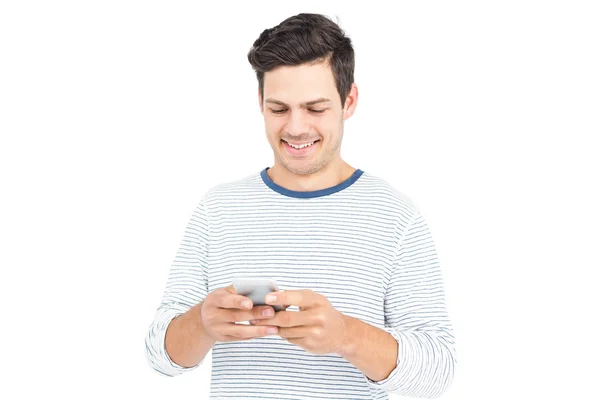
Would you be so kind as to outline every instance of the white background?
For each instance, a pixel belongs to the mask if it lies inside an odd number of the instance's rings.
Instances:
[[[196,203],[209,187],[256,173],[274,162],[256,100],[257,83],[245,54],[262,31],[299,12],[319,12],[337,18],[354,43],[359,101],[356,114],[347,121],[342,156],[351,164],[387,180],[419,204],[434,235],[443,269],[449,312],[455,329],[458,359],[455,381],[442,399],[487,399],[600,398],[597,380],[599,373],[598,292],[599,236],[600,15],[593,1],[413,2],[392,7],[386,2],[281,2],[223,2],[209,7],[198,2],[117,1],[3,1],[0,6],[0,266],[2,398],[84,398],[207,399],[209,390],[210,360],[193,372],[170,379],[154,373],[144,359],[144,335],[162,295],[171,262]]]

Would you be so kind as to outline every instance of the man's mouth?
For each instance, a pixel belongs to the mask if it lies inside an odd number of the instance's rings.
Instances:
[[[290,143],[282,139],[282,141],[287,152],[292,155],[297,156],[302,156],[311,154],[317,146],[318,142],[320,142],[320,138],[314,141],[301,143]]]
[[[291,143],[286,141],[282,139],[283,142],[296,149],[300,149],[311,146],[312,145],[318,141],[320,140],[318,139],[316,140],[311,142],[299,143]]]

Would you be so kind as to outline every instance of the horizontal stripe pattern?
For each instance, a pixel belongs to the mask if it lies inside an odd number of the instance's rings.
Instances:
[[[207,191],[192,213],[170,271],[162,300],[145,338],[148,361],[155,370],[164,375],[173,376],[195,369],[178,366],[169,358],[164,346],[165,331],[170,321],[204,299],[210,291],[229,285],[234,277],[258,277],[275,279],[281,290],[310,289],[326,296],[337,310],[391,333],[398,343],[398,364],[386,380],[374,382],[338,354],[314,355],[276,336],[226,343],[217,342],[212,351],[211,399],[239,398],[284,399],[387,399],[390,392],[408,396],[437,397],[452,383],[456,361],[453,331],[446,308],[441,270],[433,239],[423,216],[411,200],[382,179],[359,170],[349,179],[331,190],[303,193],[284,190],[269,179],[264,170],[239,180],[218,185]]]

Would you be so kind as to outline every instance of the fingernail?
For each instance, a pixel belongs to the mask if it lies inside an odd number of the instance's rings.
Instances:
[[[270,317],[274,316],[274,312],[273,309],[266,309],[262,311],[262,315],[265,317]]]
[[[277,333],[278,330],[277,327],[270,327],[267,329],[267,333],[269,334],[273,334]]]
[[[244,300],[242,303],[242,305],[244,308],[248,308],[248,309],[252,308],[252,302],[248,300]]]
[[[276,300],[276,296],[272,295],[267,295],[265,299],[266,303],[272,303]]]

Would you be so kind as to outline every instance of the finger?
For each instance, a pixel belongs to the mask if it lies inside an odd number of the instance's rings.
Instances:
[[[250,321],[255,325],[271,325],[281,327],[285,327],[308,326],[315,325],[317,322],[313,314],[307,311],[278,311],[273,318],[263,319],[255,319],[255,321]]]
[[[248,339],[267,336],[277,334],[279,328],[271,326],[258,326],[235,324],[229,324],[223,328],[221,332],[222,334],[232,336],[238,339]]]
[[[277,335],[282,338],[291,339],[298,339],[307,337],[314,336],[313,327],[307,326],[298,326],[300,327],[279,328]]]
[[[311,308],[317,306],[319,303],[319,297],[317,293],[311,290],[290,290],[286,291],[282,291],[269,293],[265,297],[265,303],[271,305],[283,305],[287,306],[294,305],[303,308]]]
[[[249,310],[253,308],[253,303],[251,299],[245,296],[239,295],[230,291],[230,287],[224,289],[223,294],[216,299],[216,306],[221,308],[232,309],[242,309]]]
[[[275,315],[274,309],[270,306],[256,306],[251,310],[227,309],[220,310],[223,312],[223,316],[222,320],[229,322],[238,322],[254,320],[262,320],[266,319],[271,318]]]
[[[233,294],[237,294],[237,292],[234,285],[232,284],[228,286],[223,289],[228,292]]]

